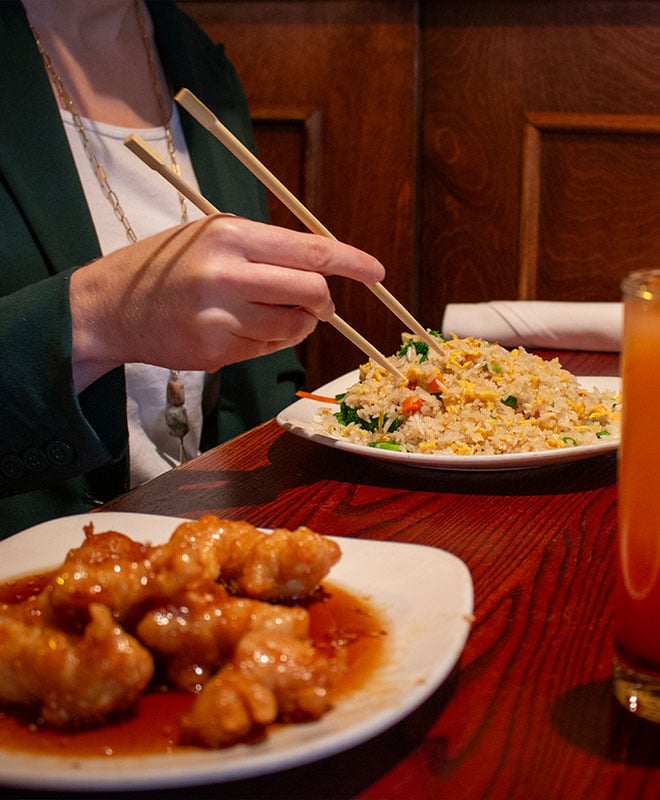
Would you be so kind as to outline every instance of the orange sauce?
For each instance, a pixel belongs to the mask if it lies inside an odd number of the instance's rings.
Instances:
[[[39,593],[46,586],[52,574],[49,572],[25,576],[11,580],[4,583],[0,584],[0,603],[7,604],[15,604],[23,601]]]
[[[131,713],[97,728],[74,731],[61,731],[39,725],[28,712],[0,711],[0,749],[26,751],[43,754],[74,757],[102,757],[167,753],[191,748],[178,745],[180,725],[179,720],[192,704],[194,696],[175,691],[155,689],[144,694]],[[346,651],[348,671],[333,689],[334,700],[364,684],[378,664],[382,653],[385,635],[382,621],[375,610],[364,601],[330,584],[325,584],[313,599],[305,603],[311,617],[311,634],[316,646],[327,653],[338,647]],[[17,602],[40,590],[48,580],[48,575],[34,575],[0,585],[0,603]]]

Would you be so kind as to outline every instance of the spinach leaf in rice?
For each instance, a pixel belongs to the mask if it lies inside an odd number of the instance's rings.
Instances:
[[[381,415],[377,417],[371,417],[365,418],[359,415],[359,409],[349,406],[346,402],[342,401],[340,405],[340,410],[333,415],[342,426],[355,425],[368,432],[375,432],[387,428],[390,432],[395,430],[401,425],[401,420],[395,419],[387,426],[388,420],[387,415]]]

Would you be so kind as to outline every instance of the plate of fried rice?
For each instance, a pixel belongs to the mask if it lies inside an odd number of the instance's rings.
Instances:
[[[436,334],[439,352],[412,335],[404,334],[399,352],[388,358],[408,380],[404,385],[381,366],[371,361],[304,396],[277,415],[278,424],[290,432],[324,445],[378,459],[434,469],[485,470],[532,468],[593,457],[618,449],[621,413],[621,385],[619,377],[576,376],[561,366],[558,359],[546,360],[519,347],[511,349],[476,338],[443,337]]]

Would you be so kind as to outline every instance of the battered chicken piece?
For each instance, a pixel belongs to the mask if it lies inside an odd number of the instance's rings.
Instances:
[[[260,731],[267,725],[276,720],[278,710],[275,695],[269,688],[243,675],[231,667],[227,667],[215,675],[196,698],[192,710],[182,718],[181,737],[182,744],[193,744],[211,748],[224,748],[246,740],[250,735]]]
[[[196,699],[192,709],[182,720],[182,737],[185,742],[216,748],[230,746],[259,731],[263,726],[275,721],[290,722],[302,722],[320,718],[330,707],[329,690],[345,669],[342,662],[325,656],[315,649],[311,641],[298,639],[276,632],[253,631],[245,635],[238,644],[232,662],[221,670],[208,681]]]
[[[0,614],[0,703],[15,704],[38,710],[45,723],[59,727],[92,725],[104,720],[112,713],[130,708],[149,683],[153,674],[153,658],[149,652],[117,624],[108,608],[100,604],[92,604],[89,608],[90,621],[82,634],[72,633],[47,625],[38,625],[25,619],[25,609],[18,606],[5,606]]]
[[[56,616],[65,621],[86,619],[89,602],[100,602],[111,608],[117,620],[124,624],[135,623],[149,606],[169,598],[191,587],[212,584],[217,578],[219,565],[212,549],[212,536],[218,527],[216,518],[208,517],[199,522],[183,523],[176,530],[168,543],[156,546],[138,542],[123,534],[113,531],[94,533],[92,524],[85,528],[85,540],[81,546],[70,550],[48,587],[51,606]],[[199,541],[196,532],[201,534]]]
[[[248,522],[223,520],[213,515],[205,515],[196,521],[184,522],[177,527],[167,544],[159,548],[158,561],[159,568],[175,572],[186,571],[188,575],[187,587],[202,584],[217,580],[224,565],[235,568],[243,562],[254,545],[264,534]],[[228,565],[230,559],[234,560]]]
[[[218,519],[210,516],[198,522],[183,523],[177,527],[169,542],[156,546],[138,542],[123,534],[113,531],[94,533],[92,524],[85,528],[85,539],[82,545],[69,551],[63,563],[54,576],[48,589],[53,610],[61,619],[84,619],[89,602],[100,602],[111,608],[120,622],[137,621],[147,607],[184,591],[188,587],[211,585],[216,579],[220,568],[212,547],[214,534],[218,529]]]
[[[303,608],[270,604],[250,599],[231,596],[220,584],[213,584],[207,591],[191,590],[168,604],[149,611],[136,627],[137,637],[165,664],[168,682],[184,691],[198,691],[210,676],[231,659],[237,643],[246,632],[253,630],[278,631],[302,640],[308,636],[310,623],[309,613]]]
[[[244,533],[226,527],[220,542],[224,552],[221,562],[220,577],[234,593],[253,598],[272,601],[292,600],[310,596],[341,556],[340,548],[336,543],[304,527],[291,531],[284,529],[275,529],[271,534],[249,535],[247,544],[243,539]]]
[[[294,531],[279,529],[268,535],[248,523],[222,520],[212,515],[205,515],[201,520],[179,524],[168,543],[156,546],[141,544],[117,532],[94,533],[91,525],[85,530],[86,538],[81,546],[70,551],[48,588],[52,609],[60,619],[87,619],[86,608],[92,602],[100,602],[111,608],[117,620],[130,627],[141,617],[147,607],[176,596],[186,589],[204,588],[220,579],[235,593],[254,598],[275,601],[309,596],[340,557],[340,548],[336,543],[303,527]]]
[[[148,545],[138,542],[123,534],[112,531],[95,534],[92,525],[85,528],[85,539],[80,547],[71,549],[62,564],[54,574],[46,589],[53,615],[67,624],[77,621],[84,623],[89,619],[88,609],[91,603],[100,603],[112,609],[117,620],[124,623],[134,610],[142,606],[160,592],[157,575],[154,571],[150,558],[152,548]]]
[[[224,520],[207,514],[198,521],[180,525],[163,551],[171,550],[174,554],[185,553],[188,559],[209,565],[209,573],[226,584],[233,593],[253,598],[272,601],[297,599],[311,595],[341,556],[340,548],[336,543],[304,527],[295,530],[277,529],[268,535],[248,523]],[[172,565],[179,559],[173,558]]]
[[[38,711],[46,723],[59,727],[102,724],[112,713],[130,708],[153,679],[156,659],[166,665],[170,685],[200,693],[186,728],[191,741],[232,743],[274,720],[316,719],[328,708],[327,689],[337,672],[337,664],[315,650],[309,637],[309,615],[305,609],[274,604],[312,595],[341,554],[337,544],[305,528],[262,533],[248,523],[228,521],[209,515],[196,522],[181,523],[167,543],[152,547],[113,530],[96,534],[90,522],[81,545],[70,550],[61,566],[54,571],[41,593],[23,602],[0,605],[0,703],[21,705]]]
[[[345,662],[338,658],[330,658],[315,648],[311,640],[299,640],[278,632],[256,631],[245,635],[237,645],[232,663],[242,674],[271,689],[276,697],[278,705],[278,717],[280,721],[293,722],[317,719],[330,708],[329,691],[346,669]]]

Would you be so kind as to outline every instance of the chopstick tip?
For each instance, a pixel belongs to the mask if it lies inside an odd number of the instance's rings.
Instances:
[[[163,167],[164,163],[159,154],[136,134],[132,133],[127,136],[123,142],[126,147],[139,157],[149,166],[158,171]]]
[[[204,127],[209,131],[213,131],[214,127],[220,123],[211,110],[188,89],[184,87],[173,98]]]

